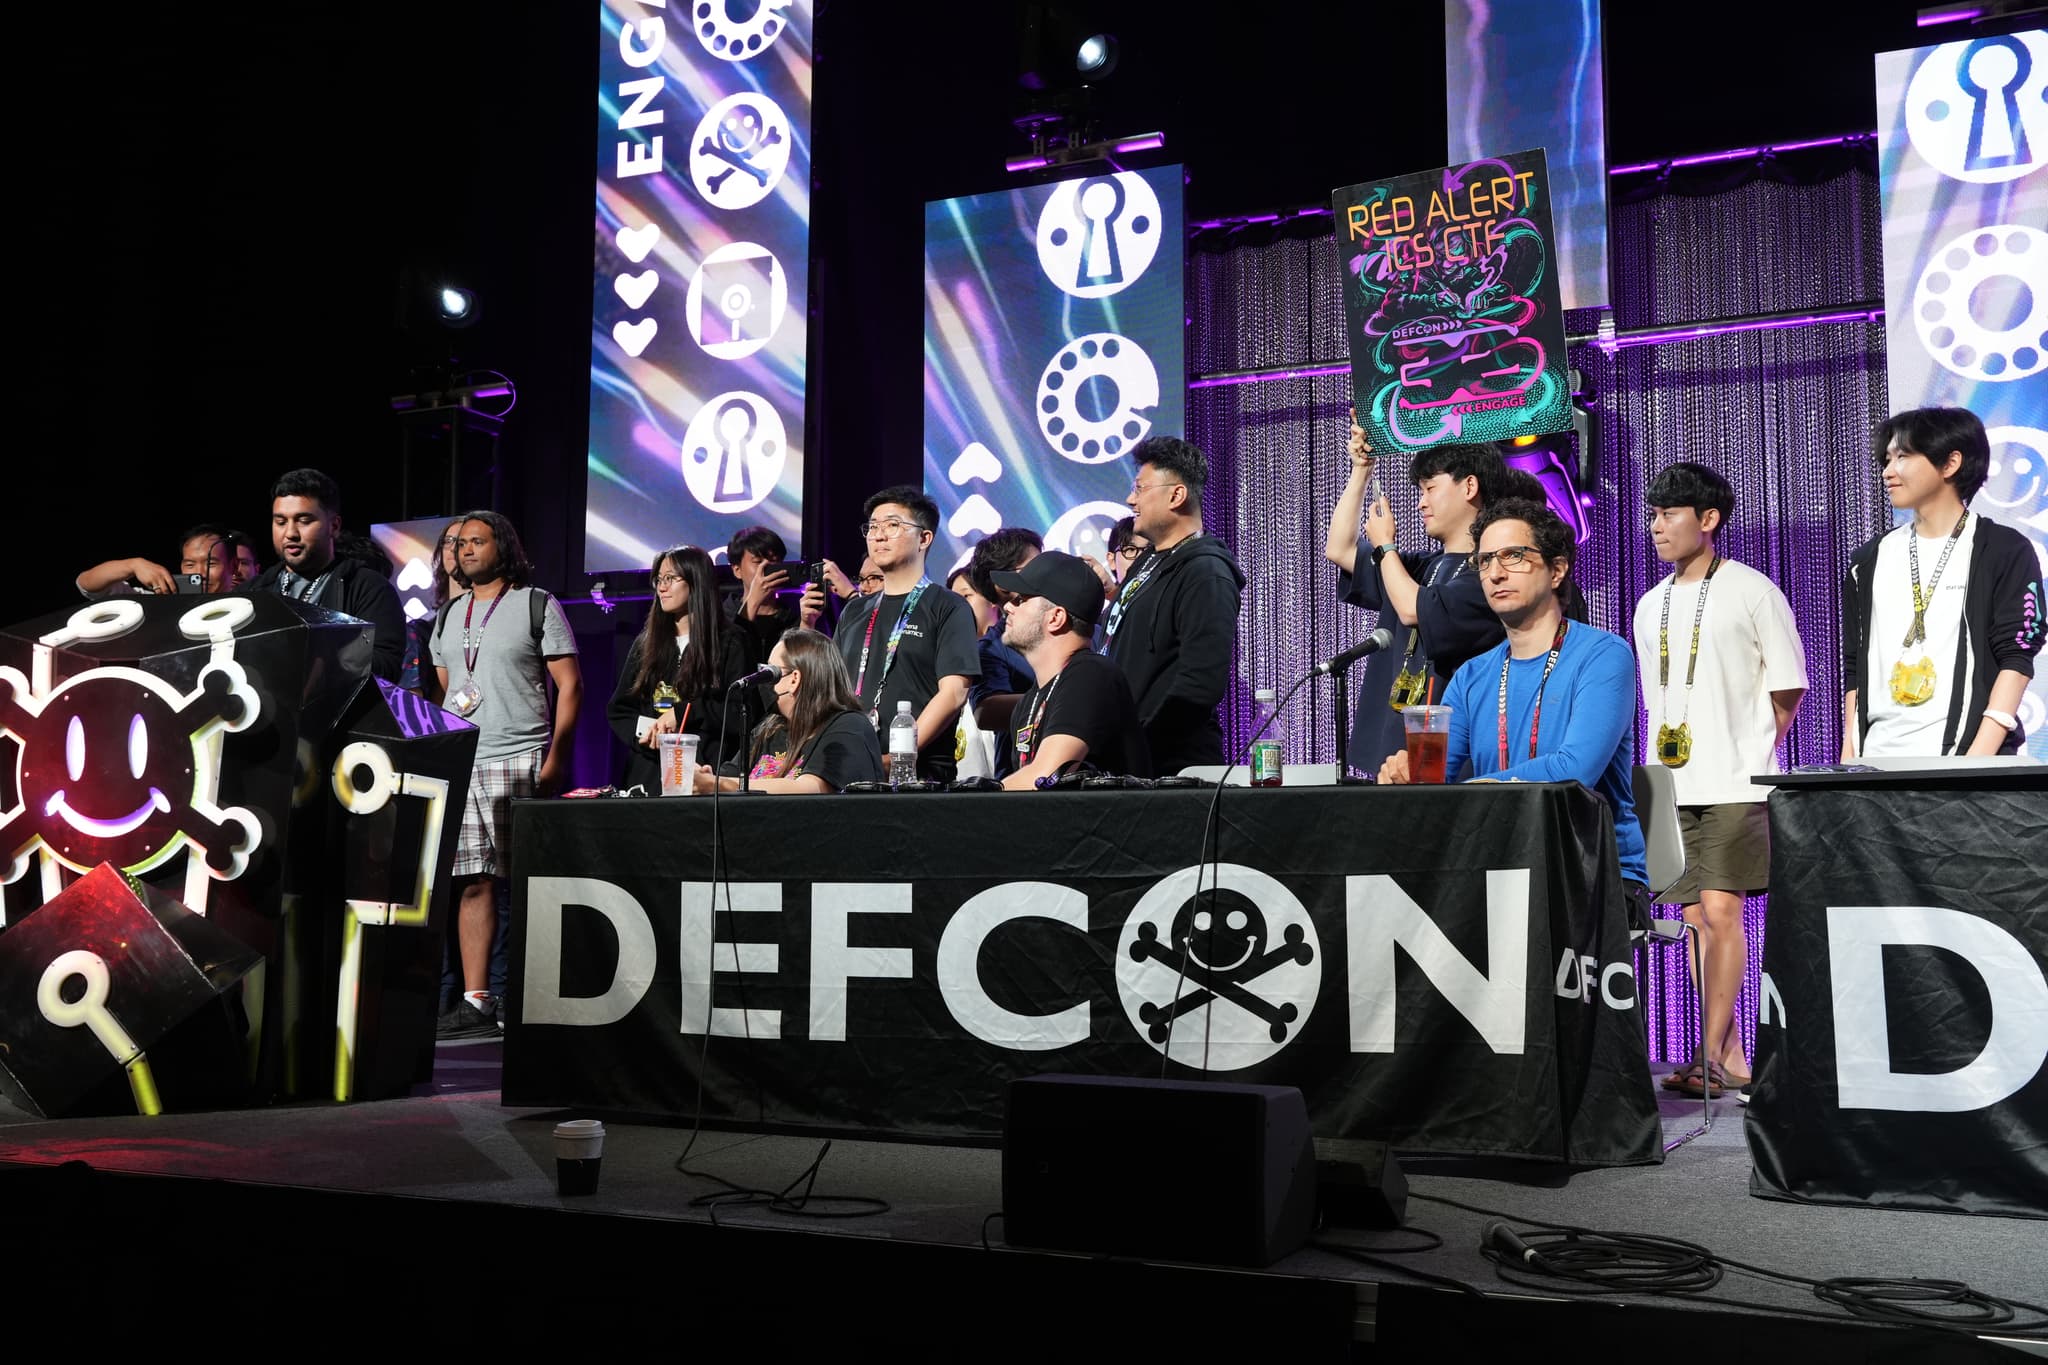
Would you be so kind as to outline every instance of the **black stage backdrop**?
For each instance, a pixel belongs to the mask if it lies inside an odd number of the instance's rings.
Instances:
[[[2036,774],[1973,774],[1972,789],[1913,790],[1882,782],[1779,790],[1771,799],[1774,895],[1754,1102],[1747,1113],[1753,1192],[1775,1198],[2048,1218],[2048,852],[2048,779]]]
[[[1719,548],[1771,577],[1787,593],[1808,658],[1810,693],[1786,739],[1789,763],[1831,762],[1839,752],[1839,585],[1850,550],[1891,523],[1867,444],[1887,410],[1883,324],[1877,321],[1750,332],[1607,352],[1587,343],[1569,349],[1593,397],[1599,469],[1577,571],[1595,625],[1626,636],[1635,601],[1662,576],[1647,534],[1643,495],[1653,473],[1675,460],[1703,460],[1734,484],[1737,505]],[[1615,326],[1623,330],[1882,301],[1879,187],[1868,146],[1615,181],[1611,244]],[[1329,513],[1348,474],[1349,372],[1194,389],[1188,405],[1188,436],[1212,456],[1214,475],[1203,500],[1207,527],[1231,545],[1248,577],[1224,725],[1233,748],[1250,739],[1255,686],[1285,687],[1323,659],[1369,635],[1375,618],[1335,601],[1335,571],[1321,555]],[[1200,233],[1190,246],[1190,369],[1196,376],[1345,360],[1340,256],[1326,216]],[[1654,1056],[1685,1058],[1696,1047],[1697,1009],[1681,953],[1647,955],[1644,994]],[[1335,759],[1330,679],[1305,686],[1285,716],[1288,761]],[[1744,1038],[1753,1043],[1765,899],[1746,906],[1751,961],[1735,1013]],[[1386,471],[1407,550],[1425,546],[1404,471]],[[1592,334],[1597,312],[1569,314],[1569,332]]]
[[[1177,1000],[1167,1074],[1300,1086],[1319,1134],[1386,1139],[1406,1149],[1514,1156],[1592,1165],[1658,1161],[1659,1137],[1606,807],[1577,786],[1505,785],[1485,788],[1265,790],[1227,795],[1221,810],[1222,883],[1213,938],[1189,919],[1207,792],[880,796],[858,799],[726,798],[721,815],[734,913],[712,916],[707,870],[712,803],[702,799],[523,802],[515,805],[514,974],[504,1077],[504,1101],[691,1116],[702,1075],[704,1115],[747,1122],[984,1139],[1000,1132],[1006,1082],[1045,1072],[1160,1075],[1165,1004]],[[1195,957],[1182,977],[1179,946],[1193,932]]]

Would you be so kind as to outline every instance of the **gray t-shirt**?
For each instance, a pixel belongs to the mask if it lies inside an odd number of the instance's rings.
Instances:
[[[474,603],[467,592],[455,598],[429,641],[433,663],[447,670],[450,699],[473,679],[482,699],[466,717],[479,728],[476,763],[497,762],[547,747],[550,737],[546,658],[577,655],[576,643],[557,600],[547,601],[540,643],[532,638],[532,588],[503,591],[494,611],[490,602]],[[474,674],[465,659],[464,628],[466,614],[476,641]]]

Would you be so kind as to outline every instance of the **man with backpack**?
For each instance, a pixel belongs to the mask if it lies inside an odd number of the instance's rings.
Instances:
[[[531,566],[512,523],[496,512],[474,512],[464,519],[457,533],[457,580],[468,589],[444,606],[429,642],[446,707],[478,727],[478,745],[452,873],[459,893],[456,927],[463,991],[441,1014],[436,1033],[441,1039],[492,1036],[502,1029],[502,1013],[490,966],[498,925],[496,881],[506,875],[511,800],[557,792],[565,782],[582,687],[575,641],[558,602],[530,584]],[[551,726],[547,701],[550,680],[557,694]]]

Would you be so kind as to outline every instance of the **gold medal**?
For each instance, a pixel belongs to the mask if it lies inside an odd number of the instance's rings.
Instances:
[[[1936,679],[1936,670],[1930,658],[1923,655],[1918,661],[1909,665],[1903,661],[1894,664],[1890,679],[1891,696],[1895,703],[1907,707],[1919,706],[1930,700],[1933,695]]]
[[[680,703],[680,696],[677,690],[667,682],[657,682],[652,692],[652,704],[658,713],[672,710]]]
[[[1400,712],[1411,706],[1425,704],[1429,675],[1427,669],[1410,669],[1404,667],[1398,674],[1393,686],[1389,702],[1393,710]]]
[[[1681,768],[1689,762],[1691,747],[1691,737],[1688,723],[1682,723],[1678,726],[1660,725],[1656,739],[1656,751],[1659,761],[1665,766],[1672,768]]]

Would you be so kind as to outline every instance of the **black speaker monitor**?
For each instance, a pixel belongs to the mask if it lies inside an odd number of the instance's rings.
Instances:
[[[1049,1074],[1011,1083],[1003,1149],[1004,1238],[1010,1245],[1233,1265],[1264,1266],[1298,1249],[1311,1232],[1315,1211],[1315,1156],[1303,1096],[1294,1087]]]

